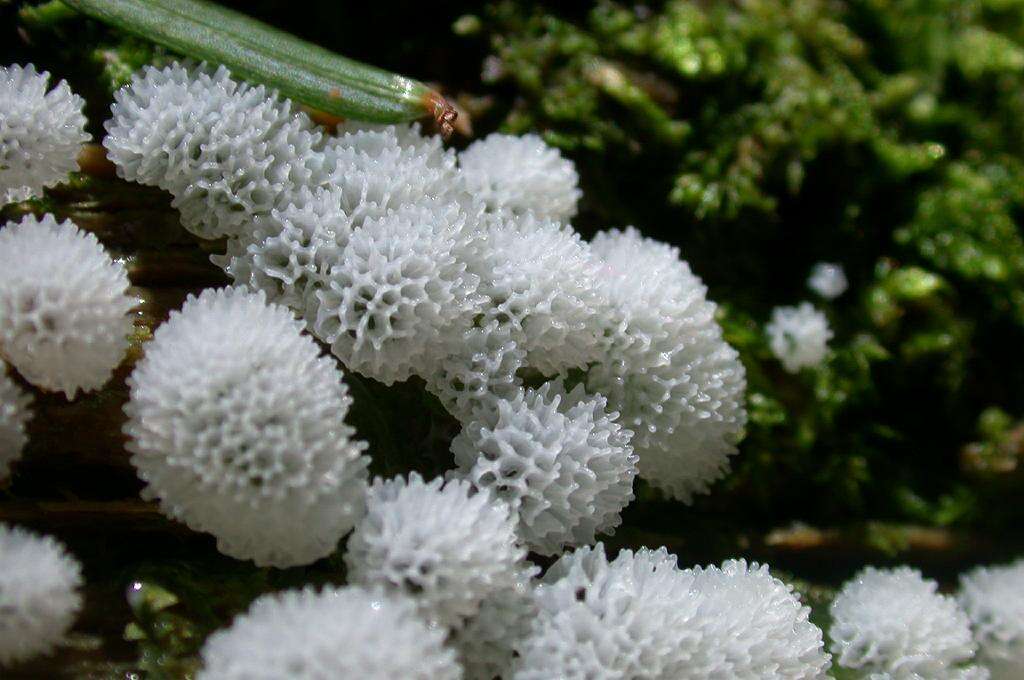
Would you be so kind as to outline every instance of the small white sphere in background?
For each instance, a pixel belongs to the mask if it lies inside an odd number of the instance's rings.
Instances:
[[[444,629],[430,627],[418,617],[415,604],[406,598],[360,587],[327,588],[319,592],[309,588],[264,596],[256,600],[247,612],[237,617],[229,627],[210,636],[201,652],[203,666],[197,680],[398,680],[460,680],[463,676],[453,651],[444,646]]]
[[[865,678],[885,677],[894,680],[959,680],[966,677],[979,677],[973,662],[976,646],[972,638],[968,617],[958,606],[953,597],[939,594],[937,582],[924,578],[919,571],[906,567],[883,569],[867,567],[845,584],[831,605],[831,650],[838,666],[858,672]]]
[[[125,355],[132,326],[129,312],[139,301],[128,295],[129,280],[124,265],[113,260],[93,234],[82,231],[69,220],[59,223],[48,213],[41,219],[28,215],[18,223],[10,222],[0,231],[0,352],[27,381],[44,390],[61,391],[70,399],[79,392],[102,388]]]
[[[958,601],[971,620],[975,640],[979,643],[978,660],[991,671],[992,680],[1018,680],[1024,677],[1024,560],[1019,560],[1011,564],[988,567],[979,567],[961,576]]]
[[[61,642],[74,622],[82,606],[80,590],[82,583],[81,566],[59,542],[48,536],[41,536],[20,528],[0,524],[0,666],[18,662],[49,652]]]
[[[835,299],[844,293],[848,287],[848,282],[842,265],[833,263],[819,262],[814,265],[809,276],[807,284],[810,289],[827,300]]]
[[[4,365],[0,361],[0,481],[9,475],[11,464],[20,458],[27,440],[26,425],[32,414],[30,409],[31,399],[6,373]]]
[[[86,119],[83,113],[84,100],[73,92],[64,80],[48,91],[49,72],[38,73],[33,65],[0,67],[0,206],[41,195],[44,189],[65,181],[69,173],[78,169],[77,157],[82,144],[90,139],[84,130]]]
[[[128,382],[131,391],[125,428],[133,463],[146,485],[144,498],[158,500],[162,511],[196,530],[214,534],[222,553],[277,567],[306,564],[330,554],[363,513],[367,459],[362,453],[366,446],[344,420],[352,401],[333,358],[322,355],[311,337],[301,334],[302,326],[285,307],[266,304],[264,295],[231,288],[204,291],[198,298],[192,296],[158,328]]]
[[[783,365],[787,372],[796,373],[806,367],[818,366],[825,360],[828,350],[828,342],[832,339],[833,335],[825,315],[808,302],[803,302],[799,306],[789,307],[777,307],[773,310],[771,320],[766,326],[770,349]]]
[[[579,177],[572,161],[563,158],[558,150],[545,144],[539,136],[532,134],[517,136],[494,133],[473,143],[459,155],[459,163],[467,188],[474,197],[484,202],[492,210],[507,210],[514,213],[532,212],[536,217],[565,221],[576,215],[578,201],[582,192],[578,187]]]
[[[478,493],[468,482],[455,479],[445,482],[439,477],[427,483],[414,472],[407,481],[401,477],[385,481],[378,478],[367,493],[367,513],[350,538],[345,558],[352,583],[400,591],[412,597],[426,620],[447,627],[458,627],[468,618],[477,614],[483,601],[493,593],[511,588],[518,580],[527,551],[517,544],[514,519],[505,503],[494,499],[489,493]]]

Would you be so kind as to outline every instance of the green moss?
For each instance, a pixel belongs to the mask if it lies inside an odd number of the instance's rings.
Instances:
[[[997,162],[972,165],[961,162],[951,164],[935,186],[922,192],[917,201],[916,215],[895,233],[896,242],[914,249],[920,258],[985,296],[993,309],[1010,314],[1019,323],[1024,323],[1024,243],[1016,219],[1024,197],[1024,166],[1011,158]]]

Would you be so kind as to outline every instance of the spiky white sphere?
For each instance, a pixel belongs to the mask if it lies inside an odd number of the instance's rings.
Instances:
[[[558,150],[547,145],[535,134],[516,136],[494,133],[473,143],[459,155],[459,162],[468,190],[494,210],[504,209],[517,213],[531,212],[538,217],[561,221],[567,220],[575,215],[581,192],[578,186],[579,177],[572,161],[563,158]]]
[[[31,397],[27,394],[7,375],[5,366],[0,361],[0,481],[8,476],[11,464],[20,458],[24,447],[27,442],[26,425],[32,414],[30,409]]]
[[[838,666],[856,671],[864,678],[886,677],[895,680],[946,680],[977,676],[978,670],[970,665],[975,652],[968,619],[952,597],[938,593],[936,582],[924,578],[919,571],[906,567],[883,569],[867,567],[846,583],[831,605],[832,625],[830,632],[832,653]]]
[[[360,125],[344,124],[338,127],[338,135],[329,139],[325,154],[334,170],[330,184],[338,208],[352,219],[357,226],[368,217],[381,217],[391,210],[418,203],[426,197],[446,202],[466,200],[465,189],[458,174],[454,150],[444,148],[443,140],[437,135],[423,136],[418,125]]]
[[[405,206],[380,219],[369,219],[351,235],[339,262],[327,271],[322,289],[318,290],[313,332],[331,345],[333,351],[349,369],[388,384],[417,375],[431,375],[448,336],[470,327],[483,302],[477,293],[478,279],[458,256],[464,240],[463,223],[465,216],[457,206],[424,199],[417,204]]]
[[[834,263],[818,262],[813,266],[807,282],[808,287],[822,297],[829,300],[835,299],[844,293],[848,287],[848,282],[842,265]]]
[[[158,329],[129,380],[130,400],[124,409],[130,418],[125,426],[134,465],[146,485],[144,498],[157,499],[163,512],[197,530],[214,534],[221,551],[233,557],[281,567],[305,564],[330,554],[362,514],[366,472],[365,443],[353,439],[354,430],[343,421],[352,400],[332,358],[325,357],[286,308],[266,303],[263,295],[230,288],[204,291],[198,298],[192,297]]]
[[[483,601],[492,593],[514,587],[527,552],[517,542],[514,519],[505,503],[495,500],[487,493],[478,493],[466,481],[435,479],[428,483],[414,472],[408,479],[376,480],[367,494],[367,513],[350,537],[345,558],[351,582],[369,586],[380,586],[412,595],[427,621],[446,627],[458,627],[468,618],[477,614]]]
[[[804,302],[797,306],[787,307],[776,307],[772,312],[771,320],[766,326],[770,349],[783,365],[787,372],[798,373],[802,368],[820,365],[824,361],[828,351],[828,343],[833,336],[825,315],[808,302]]]
[[[338,588],[328,587],[319,592],[309,588],[264,596],[256,600],[247,612],[237,617],[230,627],[210,635],[201,652],[203,668],[198,675],[199,680],[333,680],[341,679],[380,680],[461,680],[462,672],[453,652],[444,646],[444,630],[429,626],[417,616],[413,601],[379,591],[353,587]]]
[[[69,220],[59,223],[49,214],[40,219],[28,214],[20,223],[9,222],[0,232],[0,351],[25,379],[41,389],[64,392],[69,399],[79,392],[97,389],[106,383],[126,352],[132,320],[127,314],[139,301],[127,294],[129,283],[123,264],[113,260],[93,234],[81,231]]]
[[[453,152],[444,150],[439,137],[422,137],[417,126],[376,126],[360,129],[346,125],[339,128],[339,135],[328,139],[323,151],[307,155],[318,159],[315,186],[299,186],[287,207],[276,209],[252,228],[252,232],[228,243],[228,254],[211,258],[239,284],[266,291],[269,301],[288,305],[315,320],[317,304],[316,291],[323,287],[329,271],[340,263],[350,236],[369,219],[383,220],[397,209],[422,203],[438,205],[452,203],[459,192]],[[455,219],[465,222],[464,216]]]
[[[598,533],[611,532],[621,521],[621,512],[633,498],[632,484],[636,471],[636,459],[629,441],[632,433],[616,421],[618,414],[607,410],[605,397],[587,395],[579,385],[567,394],[559,381],[552,381],[537,390],[520,390],[513,400],[497,400],[492,410],[483,411],[456,436],[451,445],[460,474],[480,489],[489,490],[508,503],[518,517],[519,533],[531,550],[544,554],[558,554],[565,547],[593,542]]]
[[[513,338],[511,326],[496,319],[487,323],[464,330],[459,337],[453,338],[447,355],[441,359],[435,372],[427,378],[427,389],[437,396],[448,411],[465,425],[472,420],[480,409],[493,409],[497,399],[513,400],[523,383],[516,372],[526,364],[526,353]]]
[[[970,619],[976,640],[979,645],[978,659],[989,669],[993,680],[1014,680],[1024,677],[1024,560],[1019,560],[1011,564],[991,567],[979,567],[961,576],[958,602]]]
[[[589,392],[606,395],[610,407],[620,412],[623,426],[634,430],[633,446],[639,458],[639,475],[674,498],[689,503],[695,493],[706,493],[711,483],[724,476],[747,421],[743,398],[746,387],[745,371],[737,353],[723,338],[721,329],[715,319],[716,305],[706,299],[707,289],[680,258],[678,249],[644,237],[633,228],[601,232],[592,240],[592,252],[601,259],[600,282],[609,302],[600,322],[607,341],[604,357],[590,368],[585,381]]]
[[[489,227],[481,250],[481,291],[490,300],[485,312],[486,321],[497,320],[509,326],[513,337],[527,353],[527,363],[545,375],[553,376],[572,368],[582,368],[601,355],[601,328],[597,318],[603,302],[597,282],[599,263],[591,254],[589,247],[572,229],[549,219],[541,219],[527,215],[494,221]]]
[[[41,195],[44,188],[53,186],[66,180],[69,173],[77,169],[77,158],[81,145],[90,138],[84,131],[86,120],[82,112],[84,100],[73,92],[63,79],[51,90],[47,91],[49,72],[38,73],[33,65],[0,67],[0,205]]]
[[[610,562],[599,543],[595,548],[584,547],[562,557],[549,570],[538,587],[536,598],[540,609],[528,637],[520,645],[515,680],[539,680],[556,677],[568,680],[649,678],[653,680],[704,680],[708,678],[735,678],[739,680],[805,680],[825,678],[831,663],[823,649],[822,632],[808,620],[809,608],[802,606],[790,587],[769,574],[767,567],[732,559],[721,566],[681,570],[666,549],[624,551]]]
[[[341,261],[343,251],[355,227],[353,220],[337,207],[337,198],[331,190],[323,189],[313,192],[301,187],[298,201],[283,209],[272,211],[270,218],[262,221],[259,229],[249,236],[228,241],[226,254],[211,257],[234,281],[237,286],[245,286],[255,291],[263,291],[270,302],[287,305],[301,315],[311,313],[314,320],[317,306],[316,291],[323,288],[327,272]]]
[[[122,178],[166,189],[174,196],[173,205],[180,210],[184,226],[200,237],[242,236],[277,208],[284,208],[296,199],[299,187],[326,182],[331,173],[319,151],[325,145],[322,133],[305,114],[297,112],[290,101],[279,99],[274,91],[233,80],[226,68],[188,67],[176,63],[161,69],[148,66],[132,76],[131,83],[116,93],[111,118],[106,124],[107,135],[103,143]]]
[[[695,578],[690,590],[698,592],[700,625],[710,653],[705,668],[727,668],[729,676],[755,678],[824,678],[831,665],[830,656],[825,652],[822,631],[809,620],[810,608],[801,604],[799,596],[790,585],[771,575],[768,566],[739,560],[725,560],[720,568],[712,566],[687,570]],[[719,667],[717,650],[725,650],[726,662]],[[714,671],[707,674],[695,673],[694,678],[715,676]]]
[[[48,536],[41,536],[20,528],[0,524],[0,632],[0,666],[12,664],[49,652],[62,641],[74,622],[82,606],[82,599],[79,591],[82,584],[81,567],[59,542]]]
[[[482,602],[479,612],[453,633],[450,639],[451,644],[458,652],[467,680],[493,680],[497,678],[510,678],[516,649],[527,637],[538,611],[534,593],[534,569],[523,571],[514,586],[495,592]]]

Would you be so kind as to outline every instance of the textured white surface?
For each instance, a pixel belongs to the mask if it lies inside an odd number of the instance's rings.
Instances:
[[[93,234],[82,231],[68,219],[59,225],[51,214],[39,219],[29,214],[18,223],[10,222],[0,231],[0,351],[25,379],[43,390],[63,391],[70,400],[80,391],[91,391],[104,385],[125,354],[132,325],[129,312],[139,301],[127,294],[129,283],[123,264],[114,261]]]
[[[809,608],[802,606],[790,587],[770,575],[766,567],[731,560],[718,567],[679,570],[675,557],[664,550],[623,551],[611,562],[606,558],[602,544],[566,554],[548,570],[536,592],[539,611],[528,637],[519,645],[515,680],[545,680],[556,677],[571,680],[627,680],[638,677],[653,680],[704,680],[708,678],[735,678],[739,680],[825,679],[830,663],[823,647],[821,630],[808,621]]]
[[[586,380],[587,391],[606,395],[610,407],[620,412],[623,426],[634,430],[633,447],[639,456],[639,475],[672,497],[689,503],[694,494],[707,492],[711,483],[725,475],[747,420],[743,397],[746,387],[745,370],[736,351],[726,343],[715,317],[716,305],[706,299],[706,288],[680,258],[678,249],[642,236],[635,228],[602,232],[592,240],[592,250],[601,260],[600,281],[608,305],[602,317],[602,333],[606,339],[604,358],[589,369]]]
[[[450,337],[451,344],[446,355],[440,360],[436,369],[427,379],[427,389],[437,396],[448,411],[465,425],[482,409],[493,409],[497,399],[514,399],[522,383],[516,372],[526,364],[526,353],[513,338],[510,325],[493,320],[483,325],[472,327]]]
[[[578,187],[579,178],[572,161],[563,158],[558,150],[545,144],[536,134],[517,136],[493,133],[475,142],[459,155],[459,162],[468,190],[493,210],[506,210],[516,213],[531,212],[538,217],[564,221],[574,216],[581,193]]]
[[[867,567],[846,583],[831,605],[832,624],[830,629],[831,647],[836,665],[859,672],[863,678],[885,677],[894,680],[946,680],[984,676],[983,671],[970,667],[976,647],[971,635],[968,617],[958,606],[954,598],[937,593],[937,583],[922,577],[921,573],[908,567],[885,569]]]
[[[82,112],[84,100],[73,92],[64,80],[47,92],[49,74],[36,72],[34,65],[0,67],[0,205],[42,195],[43,189],[65,181],[69,173],[78,168],[77,158],[81,145],[90,138],[84,131],[86,120]]]
[[[523,571],[513,586],[494,593],[482,602],[479,612],[468,620],[464,626],[454,632],[451,638],[451,644],[458,652],[467,680],[493,680],[497,678],[510,678],[516,649],[529,634],[532,623],[538,612],[534,591],[535,582],[533,578],[538,569],[530,568]]]
[[[339,126],[337,136],[330,138],[324,152],[328,165],[335,169],[330,184],[336,207],[352,218],[357,227],[368,217],[381,217],[391,210],[418,203],[425,198],[448,202],[468,200],[457,170],[455,150],[445,148],[440,136],[423,136],[418,125],[350,125]]]
[[[81,567],[59,542],[48,536],[41,536],[17,527],[0,524],[0,667],[49,652],[60,643],[74,622],[82,606],[82,598],[79,592],[82,585]]]
[[[413,601],[379,591],[354,587],[336,588],[328,587],[319,592],[309,588],[261,597],[226,629],[216,632],[208,639],[201,652],[204,667],[197,677],[202,680],[459,680],[464,677],[453,652],[444,646],[444,630],[430,627],[418,617]]]
[[[520,536],[534,552],[551,555],[559,554],[564,547],[594,542],[597,533],[610,532],[621,522],[621,512],[633,498],[632,484],[636,473],[636,459],[630,444],[630,432],[616,423],[617,413],[606,411],[606,400],[600,396],[587,396],[580,385],[567,395],[560,382],[549,382],[539,389],[521,390],[514,399],[496,401],[493,409],[480,411],[479,419],[468,423],[450,445],[461,474],[478,488],[492,491],[509,504],[518,518]]]
[[[599,320],[602,303],[597,279],[599,264],[587,244],[571,228],[549,219],[538,219],[529,214],[492,220],[486,229],[486,235],[478,251],[480,261],[471,263],[471,268],[480,272],[480,290],[488,299],[484,323],[494,320],[508,326],[511,336],[527,353],[527,363],[546,376],[554,376],[573,368],[582,368],[601,357],[601,327]]]
[[[477,293],[479,280],[458,256],[464,244],[464,216],[456,205],[424,199],[414,205],[404,206],[382,218],[370,218],[352,234],[337,264],[327,269],[323,286],[316,294],[318,304],[311,319],[313,332],[329,344],[348,369],[389,384],[417,375],[432,375],[451,336],[471,326],[474,317],[481,312],[483,300]]]
[[[345,558],[351,582],[404,592],[417,602],[423,617],[430,622],[447,627],[459,627],[468,618],[477,614],[483,601],[495,592],[511,588],[516,582],[527,552],[517,543],[515,523],[507,505],[486,493],[477,493],[468,482],[454,479],[444,482],[440,477],[426,483],[417,473],[412,473],[407,481],[401,477],[385,481],[377,478],[367,494],[367,513],[350,538]]]
[[[181,213],[183,226],[202,238],[245,235],[262,219],[295,201],[300,187],[313,187],[328,181],[332,172],[319,152],[325,143],[321,132],[306,115],[298,112],[290,101],[279,99],[274,91],[233,80],[226,68],[188,67],[176,63],[161,69],[149,66],[134,74],[130,83],[116,93],[111,118],[106,124],[107,135],[103,143],[122,178],[165,189],[174,196],[173,204]]]
[[[5,479],[10,472],[10,465],[20,458],[24,447],[27,442],[26,424],[32,415],[30,408],[32,399],[7,375],[5,365],[0,361],[0,480]]]
[[[1019,560],[1011,564],[988,567],[979,567],[961,576],[958,602],[970,618],[975,639],[979,645],[978,659],[990,670],[993,680],[1014,680],[1024,677],[1024,560]]]
[[[355,431],[343,421],[352,401],[334,360],[321,352],[286,308],[266,303],[263,295],[230,288],[204,291],[197,299],[193,296],[158,329],[128,382],[131,391],[125,428],[134,466],[147,485],[143,497],[157,499],[163,512],[217,538],[219,550],[234,557],[280,567],[305,564],[330,554],[363,513],[367,458],[361,454],[367,444],[354,439]]]

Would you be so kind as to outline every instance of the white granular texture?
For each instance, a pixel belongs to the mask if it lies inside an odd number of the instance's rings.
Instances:
[[[831,665],[830,656],[825,652],[822,631],[809,620],[810,608],[803,605],[791,586],[771,575],[768,566],[739,560],[726,560],[720,568],[712,566],[687,570],[695,576],[691,589],[699,595],[699,609],[697,615],[709,655],[702,660],[705,673],[691,671],[694,678],[715,676],[714,668],[729,669],[721,675],[752,678],[824,678]]]
[[[830,300],[837,298],[847,290],[848,282],[842,265],[833,263],[819,262],[813,266],[807,282],[808,287],[823,298]]]
[[[142,496],[159,501],[162,512],[198,530],[214,534],[221,552],[237,558],[254,560],[256,564],[283,567],[306,564],[330,554],[363,514],[367,458],[361,454],[367,444],[354,439],[354,430],[343,422],[352,400],[332,357],[322,356],[312,339],[300,333],[302,326],[286,308],[266,303],[263,295],[230,288],[204,291],[197,299],[193,296],[158,329],[128,382],[132,394],[125,409],[129,419],[125,427],[134,466],[147,485]]]
[[[990,670],[993,680],[1015,680],[1024,677],[1024,560],[1019,560],[1011,564],[989,567],[978,567],[961,576],[958,602],[970,619],[975,639],[979,645],[978,660]]]
[[[808,302],[803,302],[797,307],[778,307],[773,310],[771,320],[766,326],[770,349],[783,365],[787,372],[798,373],[802,368],[818,366],[825,360],[828,352],[828,342],[832,339],[833,335],[825,315]]]
[[[321,189],[315,192],[301,187],[298,201],[281,210],[273,210],[270,219],[262,221],[261,230],[248,237],[229,240],[226,255],[211,258],[232,277],[236,285],[264,291],[270,302],[286,305],[302,315],[315,315],[318,302],[315,292],[324,286],[327,271],[341,261],[343,251],[354,229],[352,220],[337,207],[337,198],[331,190]]]
[[[481,249],[481,291],[490,299],[484,318],[508,325],[513,338],[527,353],[527,363],[545,375],[553,376],[574,368],[582,368],[601,356],[601,327],[598,316],[603,306],[597,280],[600,263],[590,252],[589,246],[570,228],[549,219],[540,219],[528,215],[496,220],[489,227]]]
[[[10,472],[10,465],[20,458],[27,440],[26,426],[32,415],[30,408],[32,399],[7,375],[5,366],[0,362],[0,480],[6,478]]]
[[[367,513],[349,540],[345,559],[351,582],[368,586],[379,586],[409,595],[416,601],[424,618],[433,624],[457,628],[467,619],[477,614],[483,601],[491,594],[514,587],[527,552],[517,542],[514,519],[507,505],[486,493],[477,493],[468,482],[453,479],[445,483],[440,477],[427,483],[414,472],[408,479],[376,480],[367,494]]]
[[[553,381],[536,390],[521,390],[513,400],[498,400],[491,411],[480,411],[479,419],[468,423],[450,445],[460,474],[480,489],[490,490],[510,505],[518,518],[520,536],[534,552],[551,555],[560,553],[564,547],[592,543],[598,533],[611,533],[621,521],[621,512],[634,498],[632,487],[637,462],[630,443],[631,432],[617,422],[618,413],[607,410],[605,397],[587,395],[579,385],[567,395],[561,382]]]
[[[707,289],[680,258],[678,249],[644,237],[634,228],[601,232],[592,240],[592,252],[601,259],[600,281],[608,303],[600,321],[606,341],[603,358],[589,369],[586,379],[587,391],[606,395],[610,407],[620,412],[622,425],[634,431],[633,446],[639,458],[639,475],[672,497],[690,503],[694,494],[707,492],[711,483],[723,477],[746,424],[744,397],[746,386],[745,370],[736,351],[728,345],[715,318],[717,306],[706,299]]]
[[[485,599],[476,615],[468,620],[464,626],[454,632],[451,638],[451,644],[458,652],[467,680],[493,680],[497,678],[510,678],[516,647],[522,644],[529,634],[538,610],[534,594],[534,576],[539,569],[532,567],[522,573],[514,586],[496,592]]]
[[[367,126],[358,128],[350,125],[339,126],[338,135],[328,139],[323,154],[325,168],[331,170],[323,184],[330,197],[322,205],[346,214],[355,229],[370,218],[381,218],[402,207],[421,203],[425,198],[446,202],[469,202],[457,171],[454,150],[445,149],[440,136],[422,136],[418,124],[400,126]]]
[[[48,91],[49,72],[38,73],[33,65],[0,67],[0,206],[41,195],[44,189],[65,181],[70,173],[78,168],[77,158],[81,145],[90,139],[84,130],[86,120],[83,112],[84,100],[73,92],[64,80]]]
[[[837,666],[859,672],[860,677],[869,678],[884,677],[893,680],[945,680],[979,676],[979,670],[971,666],[976,647],[972,637],[968,618],[952,597],[939,594],[935,581],[924,579],[919,571],[906,567],[883,569],[867,567],[846,583],[831,605],[831,649]]]
[[[134,74],[130,83],[116,93],[111,118],[106,124],[105,148],[122,178],[165,189],[174,196],[173,204],[181,213],[183,225],[199,237],[244,236],[276,209],[283,209],[296,200],[301,186],[312,187],[328,181],[334,168],[325,166],[323,134],[305,114],[298,112],[290,101],[280,99],[274,91],[233,80],[226,68],[188,67],[176,63],[161,69],[149,66]]]
[[[129,283],[124,266],[113,260],[93,234],[81,231],[70,220],[59,223],[49,214],[40,219],[29,214],[18,223],[10,222],[0,231],[0,353],[27,381],[44,390],[63,391],[70,400],[80,391],[90,391],[103,386],[121,361],[127,349],[132,320],[127,314],[139,301],[127,294]]]
[[[201,652],[203,667],[197,680],[398,680],[460,680],[463,676],[453,651],[444,646],[445,631],[429,626],[417,616],[415,604],[410,600],[375,590],[352,587],[328,587],[319,592],[310,588],[263,596],[255,601],[248,612],[237,617],[229,627],[210,636]]]
[[[407,379],[413,375],[431,376],[449,338],[470,327],[483,302],[477,291],[479,281],[459,256],[464,240],[464,215],[456,205],[423,199],[418,204],[405,206],[380,219],[369,219],[351,235],[338,263],[326,272],[323,289],[318,290],[313,332],[328,344],[348,369],[387,384]]]
[[[529,635],[519,646],[514,680],[544,680],[555,677],[570,680],[648,678],[652,680],[704,680],[708,678],[735,678],[739,680],[805,680],[825,678],[831,662],[823,649],[822,632],[808,620],[809,608],[802,605],[790,586],[771,576],[766,567],[731,559],[722,566],[681,570],[666,549],[625,551],[609,562],[600,543],[595,548],[584,547],[562,557],[549,570],[536,590],[539,611]]]
[[[493,409],[498,399],[513,400],[523,383],[516,372],[526,364],[526,353],[512,337],[510,325],[492,319],[485,324],[465,330],[450,343],[449,353],[439,362],[437,370],[427,379],[427,389],[437,396],[448,411],[465,425],[473,420],[481,409]]]
[[[62,641],[74,622],[82,606],[80,590],[82,584],[81,567],[59,542],[48,536],[40,536],[20,528],[0,524],[0,666],[16,663],[51,651]]]
[[[237,283],[266,292],[270,301],[286,304],[312,320],[316,318],[318,303],[316,292],[323,287],[330,270],[339,265],[352,233],[369,220],[385,221],[393,211],[407,207],[433,205],[446,207],[461,197],[453,152],[444,150],[439,137],[422,137],[417,126],[374,126],[361,130],[345,125],[339,131],[339,136],[326,139],[324,150],[306,154],[306,164],[316,168],[314,185],[300,187],[288,197],[289,204],[270,213],[251,228],[252,232],[229,242],[226,256],[212,257]],[[465,224],[466,217],[450,216],[454,220]]]
[[[493,133],[472,144],[459,155],[459,164],[469,191],[494,210],[507,210],[518,214],[530,212],[541,218],[565,221],[576,215],[578,201],[582,192],[578,187],[579,177],[572,161],[563,158],[557,149],[547,146],[540,137],[534,134],[518,136]]]

